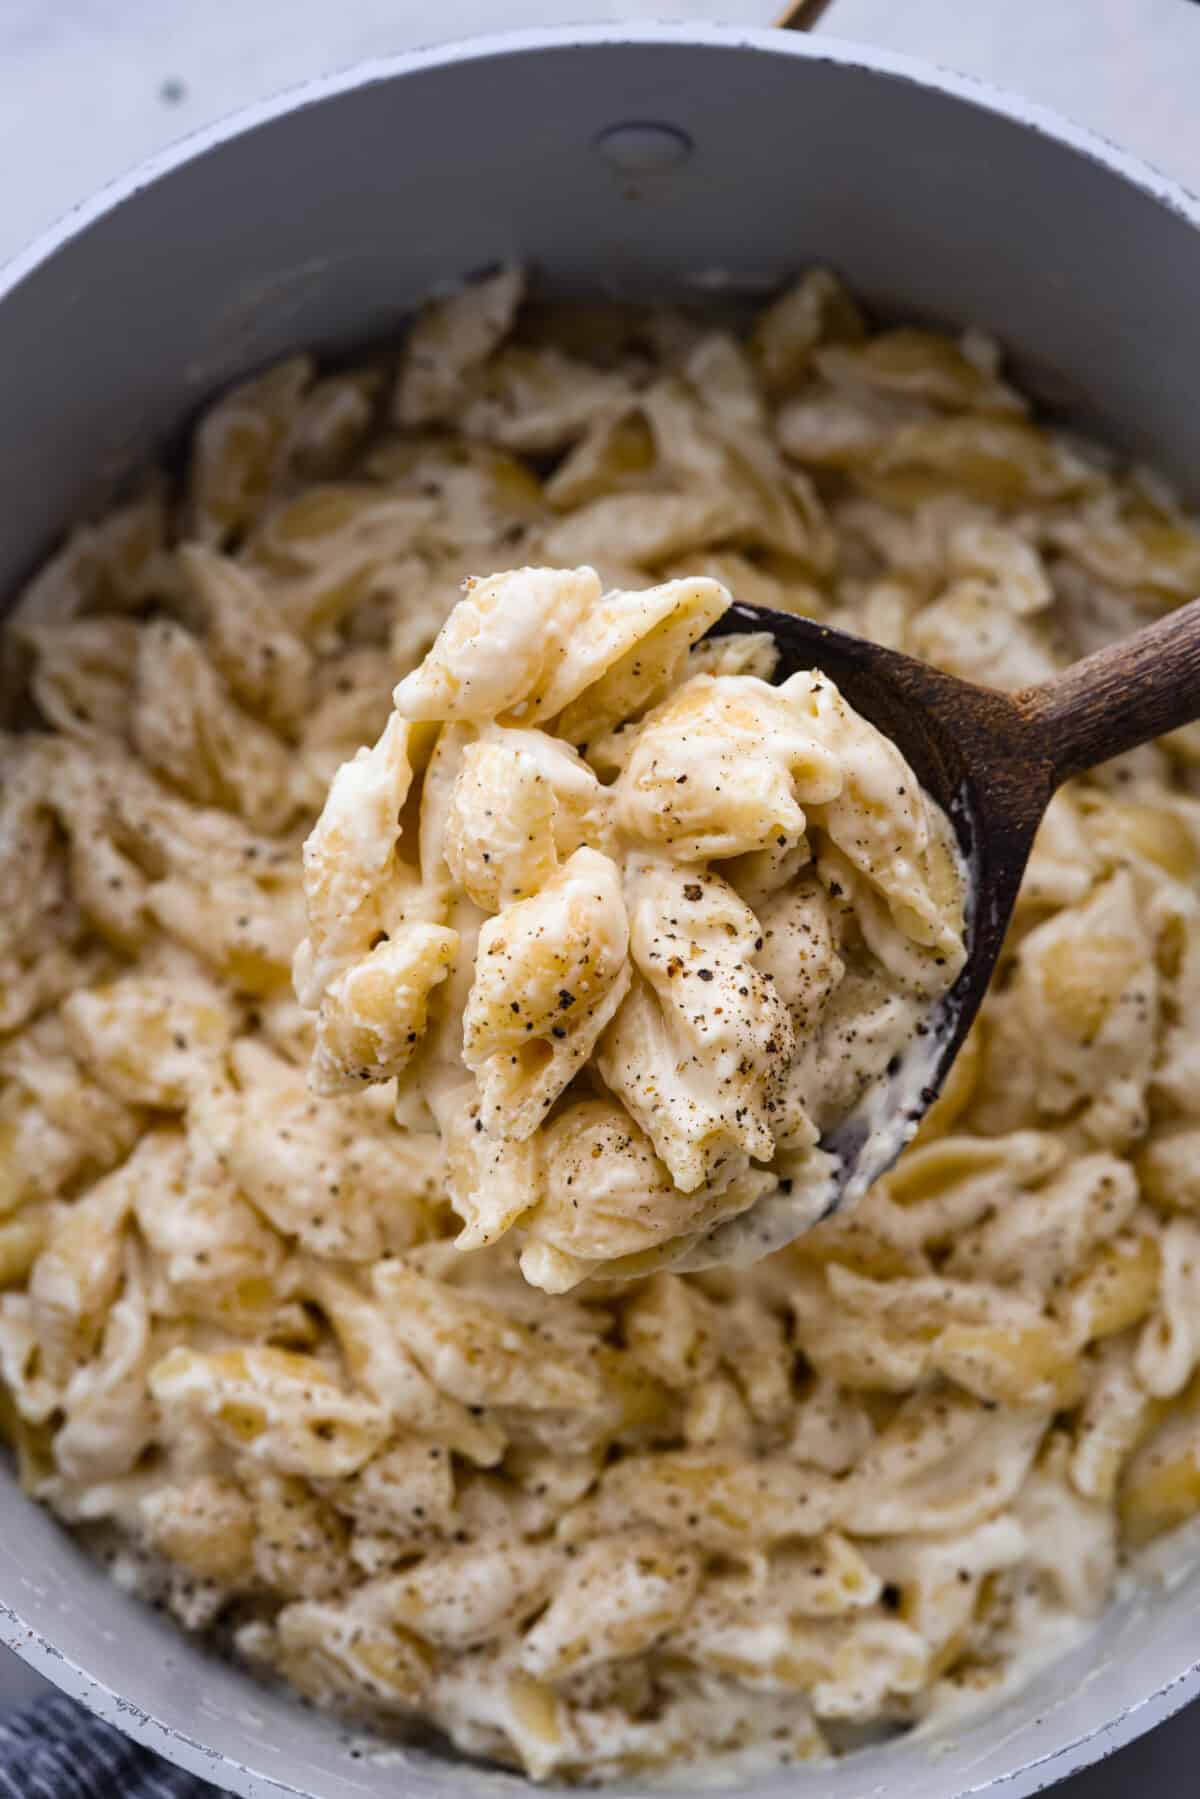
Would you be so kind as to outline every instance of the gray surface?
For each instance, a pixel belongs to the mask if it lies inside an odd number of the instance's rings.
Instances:
[[[14,1708],[48,1690],[47,1682],[17,1656],[7,1649],[0,1649],[0,1712]]]
[[[512,45],[417,62],[403,78],[339,90],[212,148],[92,219],[0,303],[0,356],[7,404],[0,414],[0,484],[6,496],[0,587],[43,548],[49,533],[95,491],[97,469],[116,476],[214,385],[290,347],[385,330],[435,277],[521,253],[570,286],[594,285],[599,274],[628,292],[667,288],[714,271],[768,286],[817,255],[831,258],[870,300],[910,313],[971,317],[1000,328],[1029,370],[1055,369],[1057,394],[1186,475],[1200,471],[1200,370],[1190,352],[1200,297],[1200,230],[1185,221],[1186,203],[1114,173],[1120,159],[1078,150],[956,94],[792,38],[697,32],[695,44],[647,28],[574,49],[564,34],[536,50]],[[141,1739],[244,1794],[296,1789],[328,1799],[494,1793],[497,1776],[349,1757],[332,1726],[248,1681],[115,1590],[49,1517],[7,1494],[0,1546],[0,1593],[17,1611],[0,1628],[63,1684]],[[803,1799],[941,1799],[997,1781],[1016,1799],[1161,1718],[1194,1690],[1200,1566],[1165,1596],[1114,1608],[1101,1633],[1043,1674],[1034,1693],[965,1722],[938,1748],[912,1740],[865,1752],[830,1770],[794,1772],[758,1790]],[[687,132],[697,151],[681,168],[631,186],[593,153],[593,137],[621,119],[668,121]],[[1155,346],[1153,358],[1129,355],[1129,336]],[[1171,279],[1146,283],[1144,268],[1169,269]],[[230,1760],[217,1766],[204,1746],[220,1745]]]
[[[223,9],[218,31],[209,9],[178,0],[0,0],[0,156],[6,169],[22,171],[0,193],[0,257],[121,169],[224,111],[311,74],[401,47],[434,31],[422,0],[262,0]],[[1121,0],[1015,0],[834,0],[821,28],[909,49],[1022,89],[1096,126],[1200,188],[1200,120],[1194,101],[1200,64],[1200,9],[1178,0],[1143,0],[1132,10]],[[1145,1783],[1168,1797],[1197,1789],[1192,1766],[1200,1746],[1200,1720],[1189,1713],[1065,1788],[1076,1799],[1114,1799]],[[505,24],[544,19],[558,11],[602,17],[625,9],[596,0],[561,6],[553,0],[459,0],[437,15],[445,32],[482,28],[502,9]],[[763,19],[774,9],[758,0],[673,5],[657,0],[653,12]],[[0,1649],[0,1705],[37,1689],[38,1677]]]
[[[319,75],[427,43],[502,29],[584,19],[604,21],[642,13],[659,18],[697,18],[766,25],[780,12],[779,0],[650,0],[641,6],[622,0],[443,0],[434,8],[424,0],[218,0],[215,6],[192,0],[0,0],[0,170],[20,169],[20,180],[6,179],[0,189],[0,261],[97,188],[182,136],[253,102]]]
[[[970,319],[1001,334],[1015,356],[1015,375],[1103,437],[1152,459],[1188,491],[1200,485],[1200,406],[1181,403],[1180,371],[1194,368],[1196,306],[1200,301],[1200,235],[1169,205],[1154,204],[1091,158],[1058,151],[1046,134],[964,101],[934,100],[907,75],[881,82],[848,66],[827,77],[810,40],[778,34],[778,53],[734,56],[727,79],[715,75],[715,54],[647,44],[625,59],[596,53],[566,103],[558,77],[576,66],[567,51],[463,58],[452,77],[432,61],[398,93],[382,81],[301,109],[276,108],[272,125],[178,166],[167,195],[146,187],[13,292],[4,306],[8,414],[47,424],[0,440],[0,486],[22,523],[0,539],[0,592],[25,572],[68,515],[92,504],[216,386],[298,345],[332,345],[389,331],[416,297],[450,272],[523,255],[579,291],[658,292],[732,271],[766,291],[808,261],[832,260],[867,302],[936,321]],[[678,169],[632,188],[591,149],[595,136],[623,119],[662,119],[689,132],[697,152]],[[1129,342],[1154,345],[1154,356],[1129,354]]]
[[[833,0],[816,29],[926,58],[1039,100],[1140,155],[1194,189],[1200,191],[1200,6],[1189,0],[1033,0]]]
[[[431,41],[505,27],[628,16],[688,17],[765,25],[788,10],[787,0],[444,0],[436,9],[421,0],[224,0],[216,10],[192,0],[0,0],[0,169],[21,171],[0,189],[0,260],[101,185],[181,136],[263,96],[320,74]],[[1034,97],[1135,151],[1194,188],[1200,187],[1200,6],[1182,0],[954,0],[830,0],[817,30],[921,56]]]

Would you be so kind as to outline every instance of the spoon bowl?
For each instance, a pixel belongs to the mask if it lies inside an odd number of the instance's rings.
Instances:
[[[935,1003],[912,1046],[820,1142],[838,1160],[825,1217],[857,1199],[894,1163],[936,1098],[985,997],[999,957],[1038,826],[1054,793],[1065,780],[1200,717],[1200,602],[1198,598],[1134,634],[1076,663],[1049,682],[1007,693],[961,680],[924,662],[809,618],[736,602],[713,628],[711,636],[770,632],[780,652],[775,681],[815,668],[829,676],[848,704],[891,739],[953,825],[967,874],[966,961],[950,991]]]

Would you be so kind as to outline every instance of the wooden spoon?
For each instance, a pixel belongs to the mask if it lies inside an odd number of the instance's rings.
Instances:
[[[1074,664],[1052,680],[1008,694],[965,682],[913,658],[806,618],[736,603],[714,628],[713,635],[768,631],[781,651],[776,681],[814,667],[828,674],[850,704],[894,741],[926,789],[952,819],[969,874],[965,965],[951,990],[931,1011],[926,1035],[821,1143],[842,1160],[831,1211],[857,1197],[894,1162],[933,1102],[981,1005],[997,961],[1038,826],[1055,791],[1066,779],[1200,717],[1200,604],[1198,598],[1133,635]]]

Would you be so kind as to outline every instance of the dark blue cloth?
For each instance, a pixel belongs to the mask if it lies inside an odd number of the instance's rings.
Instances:
[[[196,1776],[179,1770],[93,1716],[63,1694],[44,1696],[0,1721],[0,1799],[224,1799],[219,1789]]]

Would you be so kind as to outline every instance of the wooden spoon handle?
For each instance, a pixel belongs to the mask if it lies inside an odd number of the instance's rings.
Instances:
[[[1078,662],[1051,681],[1019,691],[1011,697],[1029,725],[1036,731],[1039,749],[1053,770],[1055,784],[1200,717],[1200,599],[1196,599],[1130,636]]]

